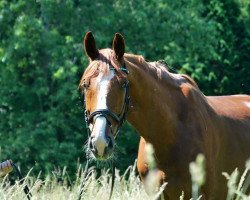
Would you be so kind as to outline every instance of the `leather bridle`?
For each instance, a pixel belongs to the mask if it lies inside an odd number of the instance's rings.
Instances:
[[[130,99],[129,92],[129,81],[127,80],[124,84],[123,86],[125,90],[125,97],[122,109],[120,114],[118,114],[118,115],[108,109],[98,109],[90,113],[86,110],[86,103],[84,98],[85,110],[85,121],[87,126],[88,134],[89,138],[90,136],[91,131],[89,127],[89,126],[93,119],[99,117],[105,117],[106,121],[107,119],[108,124],[111,128],[111,130],[113,133],[112,124],[109,119],[110,118],[115,121],[118,125],[116,130],[114,134],[113,132],[114,139],[117,136],[123,124],[126,120],[126,118],[129,106]],[[127,74],[129,73],[124,63],[124,66],[119,68],[122,71]],[[116,68],[112,67],[108,68],[111,70],[116,70]]]
[[[86,126],[88,134],[89,139],[91,135],[91,131],[89,126],[92,121],[96,118],[102,116],[103,118],[104,116],[107,121],[109,126],[110,126],[112,134],[113,134],[114,138],[117,136],[123,124],[126,120],[127,115],[129,107],[130,100],[129,91],[129,81],[127,80],[123,86],[125,90],[125,97],[122,109],[120,114],[116,114],[108,109],[98,109],[89,114],[87,110],[86,109],[86,101],[84,97],[85,120]],[[80,192],[78,198],[78,200],[82,199],[82,193],[86,182],[88,169],[89,162],[87,159],[87,161],[83,175],[83,179],[80,186]],[[115,165],[113,160],[112,163],[112,169],[111,184],[111,188],[109,198],[109,200],[111,199],[113,191],[115,179]],[[118,124],[115,133],[113,133],[112,124],[109,119],[110,118],[113,120]],[[129,75],[129,72],[126,67],[125,62],[123,66],[118,69],[125,73]],[[117,69],[111,65],[112,66],[108,68],[111,70],[115,70],[116,71]],[[87,143],[90,145],[90,142]]]

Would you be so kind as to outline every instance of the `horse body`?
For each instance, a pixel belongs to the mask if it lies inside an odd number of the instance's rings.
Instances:
[[[240,170],[244,167],[244,163],[250,156],[250,108],[247,106],[250,101],[250,97],[246,95],[241,95],[217,97],[205,97],[194,82],[184,75],[172,74],[164,70],[160,69],[160,64],[155,63],[156,67],[147,65],[143,58],[139,58],[129,55],[125,56],[125,61],[129,70],[132,75],[128,77],[131,85],[131,106],[128,120],[137,130],[142,137],[140,142],[138,156],[138,169],[143,180],[147,173],[147,166],[145,153],[144,149],[147,142],[151,143],[155,150],[155,156],[158,168],[163,173],[160,182],[167,181],[166,197],[170,199],[175,199],[179,198],[181,191],[185,191],[185,196],[191,199],[191,178],[188,171],[190,162],[194,160],[198,153],[203,153],[206,158],[207,183],[203,189],[207,199],[225,199],[226,191],[226,181],[221,173],[225,171],[231,173],[237,166]],[[162,70],[160,76],[158,70]]]
[[[147,162],[145,152],[145,144],[150,143],[154,146],[156,164],[159,171],[159,183],[168,182],[164,195],[165,199],[178,199],[183,190],[185,194],[185,199],[191,199],[191,179],[189,171],[189,163],[195,160],[198,153],[204,153],[206,160],[206,183],[201,192],[205,199],[225,199],[227,190],[226,179],[220,174],[224,171],[230,173],[237,167],[243,169],[245,162],[250,156],[250,96],[244,95],[213,97],[206,97],[191,78],[185,75],[175,74],[170,73],[160,62],[146,62],[143,57],[130,54],[124,54],[125,44],[123,37],[116,34],[113,43],[113,50],[107,49],[98,51],[95,46],[94,38],[90,32],[85,35],[85,50],[90,59],[91,63],[85,72],[81,81],[80,86],[87,84],[89,88],[85,88],[86,112],[93,113],[98,109],[98,97],[105,98],[105,113],[99,113],[89,123],[93,128],[91,134],[92,152],[100,157],[105,157],[105,153],[113,149],[112,129],[116,124],[114,120],[105,114],[110,110],[115,113],[120,113],[124,96],[120,87],[125,80],[129,81],[129,91],[130,101],[127,119],[136,129],[141,137],[139,146],[137,168],[143,181],[148,173]],[[114,68],[118,76],[112,76],[105,87],[105,92],[100,90],[102,82],[97,80],[106,80]],[[121,73],[118,66],[125,64],[129,72],[128,76]],[[97,132],[95,127],[98,120],[100,121]],[[113,66],[111,71],[109,65]],[[107,136],[112,139],[108,141]],[[115,124],[110,126],[107,124]]]

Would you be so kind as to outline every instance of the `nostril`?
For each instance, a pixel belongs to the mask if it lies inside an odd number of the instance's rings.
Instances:
[[[93,154],[96,154],[97,152],[98,151],[94,148],[91,149],[91,150]]]
[[[113,147],[113,143],[111,138],[109,137],[107,138],[108,148],[112,149]]]
[[[89,140],[89,147],[93,152],[94,148],[95,150],[93,142],[93,137],[91,136]]]

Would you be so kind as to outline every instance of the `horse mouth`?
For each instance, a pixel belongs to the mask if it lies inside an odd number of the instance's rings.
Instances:
[[[114,158],[114,149],[112,148],[106,148],[104,154],[102,155],[100,155],[96,152],[98,151],[93,151],[93,149],[87,149],[87,157],[91,159],[92,160],[100,161],[104,161],[113,160]]]

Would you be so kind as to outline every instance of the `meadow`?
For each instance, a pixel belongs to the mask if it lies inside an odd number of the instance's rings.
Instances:
[[[80,188],[81,182],[80,169],[76,174],[76,179],[71,183],[68,178],[68,177],[65,167],[61,172],[53,173],[49,174],[43,181],[39,176],[35,178],[28,175],[25,178],[25,184],[20,184],[18,180],[14,185],[11,185],[6,176],[2,181],[0,187],[0,200],[14,200],[27,199],[23,190],[26,184],[27,184],[32,194],[32,200],[49,200],[47,199],[56,200],[74,200],[78,199]],[[112,199],[126,200],[127,199],[137,200],[139,199],[143,200],[152,199],[148,197],[140,180],[138,176],[135,175],[135,166],[130,166],[127,170],[123,175],[119,175],[118,169],[116,172],[116,179]],[[111,175],[106,171],[102,171],[100,176],[97,179],[97,174],[93,170],[88,174],[88,178],[84,188],[82,199],[108,199],[110,191],[110,183]]]
[[[27,184],[32,195],[32,200],[75,200],[79,198],[80,185],[83,178],[83,169],[81,165],[76,173],[76,177],[74,181],[70,181],[66,167],[61,170],[52,173],[45,178],[44,179],[40,178],[41,173],[37,177],[33,177],[29,174],[32,170],[26,175],[24,183],[22,184],[17,180],[14,185],[10,183],[8,175],[0,182],[0,200],[14,200],[27,199],[23,190],[26,184]],[[144,186],[136,172],[136,163],[132,166],[128,167],[125,173],[121,174],[117,168],[115,175],[116,177],[112,199],[117,200],[152,200],[161,199],[161,194],[164,188],[167,187],[167,183],[157,189],[154,185],[154,170],[152,169],[148,176],[146,183],[148,193],[146,193]],[[98,176],[94,167],[88,171],[87,179],[84,186],[84,191],[81,199],[87,200],[100,199],[104,200],[109,198],[111,183],[111,176],[109,170],[102,170]],[[228,191],[227,200],[250,200],[250,196],[246,194],[250,187],[250,160],[246,162],[246,169],[241,175],[237,169],[231,174],[224,172],[223,174],[227,180]],[[204,168],[204,158],[202,155],[198,155],[195,162],[190,163],[190,170],[192,182],[192,192],[193,200],[202,199],[202,195],[199,194],[199,189],[205,183]],[[185,199],[185,194],[180,194],[180,200]]]

